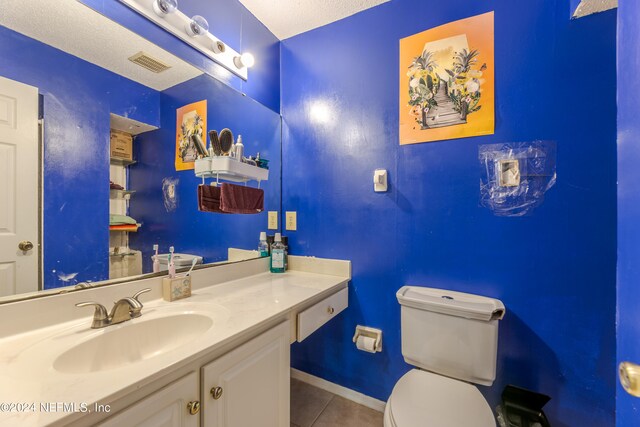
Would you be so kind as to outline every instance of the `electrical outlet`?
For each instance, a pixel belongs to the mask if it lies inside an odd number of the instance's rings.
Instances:
[[[277,230],[278,228],[278,212],[276,211],[268,211],[268,229],[271,230]]]
[[[297,229],[297,212],[295,211],[287,211],[286,214],[286,230],[292,231],[296,231]]]

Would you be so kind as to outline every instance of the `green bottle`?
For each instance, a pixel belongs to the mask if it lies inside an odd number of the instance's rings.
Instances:
[[[274,242],[271,247],[271,252],[270,271],[273,273],[285,273],[285,248],[281,240],[281,236],[280,232],[275,234]]]
[[[266,232],[261,232],[260,235],[260,240],[259,244],[258,249],[260,256],[261,257],[265,257],[269,256],[269,245],[268,247],[267,241]]]

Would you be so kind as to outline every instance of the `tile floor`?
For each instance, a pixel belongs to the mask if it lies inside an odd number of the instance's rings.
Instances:
[[[291,379],[291,427],[383,427],[383,414],[374,410],[338,396],[295,379]]]

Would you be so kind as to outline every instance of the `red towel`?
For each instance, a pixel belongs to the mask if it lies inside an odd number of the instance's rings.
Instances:
[[[261,189],[225,183],[221,185],[220,194],[220,210],[227,213],[252,214],[261,213],[264,209],[264,191]]]
[[[225,213],[220,208],[220,204],[221,190],[219,187],[207,185],[198,185],[198,210],[204,212],[208,212]]]

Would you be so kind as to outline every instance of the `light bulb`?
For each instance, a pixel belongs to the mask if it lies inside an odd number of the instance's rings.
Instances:
[[[226,45],[221,41],[217,40],[216,42],[215,40],[212,46],[212,49],[214,53],[219,54],[224,53],[226,50]]]
[[[240,56],[236,56],[234,59],[234,63],[236,67],[241,69],[245,67],[249,68],[253,67],[255,63],[255,59],[253,55],[251,53],[245,52]]]
[[[174,13],[178,7],[178,0],[154,0],[153,5],[153,10],[158,16],[163,17],[168,14]]]
[[[191,20],[186,26],[186,30],[187,34],[193,37],[205,35],[209,29],[209,25],[207,21],[204,17],[198,15],[194,15]]]
[[[250,53],[243,53],[241,56],[242,63],[248,68],[252,68],[255,64],[255,60],[254,56]]]

